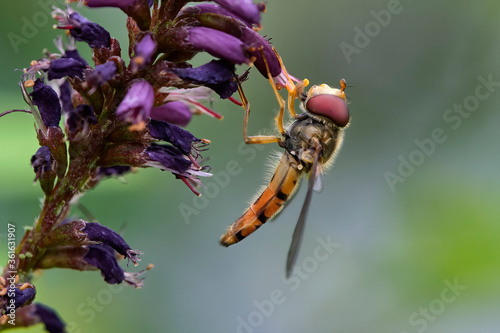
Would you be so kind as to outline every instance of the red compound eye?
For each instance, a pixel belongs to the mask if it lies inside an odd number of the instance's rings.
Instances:
[[[332,121],[336,125],[340,127],[345,127],[349,123],[350,117],[348,108],[346,102],[341,98],[337,96],[330,94],[322,94],[311,97],[306,104],[306,108],[311,114],[321,116],[326,118]]]

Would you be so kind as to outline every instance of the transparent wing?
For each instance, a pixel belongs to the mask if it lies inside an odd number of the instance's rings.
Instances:
[[[314,179],[312,178],[311,177],[311,181],[315,181],[314,182],[313,190],[318,193],[321,193],[323,189],[323,183],[324,185],[323,176],[323,169],[321,164],[319,163],[317,163],[317,169],[316,174]]]
[[[319,163],[319,158],[321,154],[321,146],[318,146],[315,153],[315,158],[311,170],[307,193],[304,202],[298,221],[293,234],[292,239],[291,245],[288,253],[286,267],[286,277],[289,278],[291,274],[294,265],[296,261],[301,242],[306,219],[310,204],[312,196],[313,191],[316,187],[316,184],[320,184],[322,188],[322,180],[316,180],[321,178],[318,173],[322,171],[321,165]]]

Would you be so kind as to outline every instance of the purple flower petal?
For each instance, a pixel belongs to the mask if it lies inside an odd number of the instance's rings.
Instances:
[[[43,322],[46,330],[51,333],[61,333],[65,332],[65,324],[60,318],[54,310],[47,306],[38,303],[32,305],[34,309],[33,313]]]
[[[93,86],[96,87],[108,82],[116,74],[117,68],[116,64],[112,61],[110,61],[100,65],[97,65],[93,71],[86,74],[85,78],[88,83]]]
[[[119,253],[127,257],[131,260],[136,264],[139,259],[138,258],[139,252],[133,251],[130,247],[121,236],[111,229],[104,226],[98,223],[92,222],[87,222],[85,226],[82,230],[87,236],[91,241],[97,241],[110,246]]]
[[[252,0],[212,0],[216,3],[225,8],[229,11],[240,17],[247,22],[259,25],[261,17],[261,12],[266,8],[259,4],[254,4]]]
[[[166,122],[180,126],[186,126],[191,119],[192,113],[189,107],[184,102],[178,101],[173,101],[157,107],[153,107],[150,115],[152,119]]]
[[[155,144],[154,143],[145,150],[151,160],[158,162],[162,165],[167,169],[177,173],[182,174],[186,172],[193,162],[187,160],[185,156],[175,147]]]
[[[134,59],[137,61],[141,61],[145,64],[150,64],[153,60],[152,58],[155,53],[157,48],[157,44],[153,37],[151,33],[147,33],[142,36],[140,41],[135,45],[135,54]]]
[[[106,282],[110,284],[117,284],[121,283],[124,279],[124,270],[119,266],[115,257],[115,252],[110,246],[103,244],[97,245],[88,245],[88,251],[83,259],[86,263],[95,267],[99,269]]]
[[[83,72],[86,67],[86,64],[72,58],[61,58],[52,60],[48,71],[48,78],[49,80],[62,78],[67,76],[68,77],[74,77],[83,78]]]
[[[69,20],[68,20],[72,27],[69,29],[72,37],[79,41],[83,41],[88,43],[91,48],[110,47],[111,43],[111,38],[109,32],[99,25],[90,21],[76,12],[74,12],[69,15]]]
[[[76,49],[67,49],[64,54],[62,58],[71,58],[76,60],[86,65],[86,66],[88,65],[85,59],[81,57]]]
[[[126,95],[118,107],[116,111],[117,116],[126,121],[129,121],[136,125],[145,124],[149,120],[150,112],[154,102],[154,90],[150,83],[146,81],[140,81],[133,84],[129,89]]]
[[[175,68],[169,69],[176,75],[184,80],[188,80],[200,85],[206,86],[212,89],[224,99],[232,96],[235,91],[237,91],[237,84],[234,78],[234,64],[228,62],[223,60],[212,60],[211,62],[196,68]]]
[[[33,88],[33,92],[30,95],[32,99],[34,105],[38,106],[38,109],[41,115],[43,123],[48,127],[58,127],[61,117],[61,105],[57,93],[49,86],[45,84],[39,79],[37,79]]]
[[[190,132],[179,127],[178,126],[161,121],[152,120],[148,126],[151,136],[158,139],[171,143],[175,147],[179,149],[183,154],[187,155],[190,153],[193,143],[201,141],[201,140],[192,135]]]
[[[222,58],[230,61],[236,64],[249,63],[249,60],[244,51],[245,46],[242,41],[235,37],[224,32],[204,27],[193,27],[188,30],[188,43],[195,49],[199,51],[205,51],[213,56]]]
[[[270,71],[272,77],[278,76],[281,72],[281,65],[268,40],[267,40],[259,34],[253,30],[247,27],[243,27],[242,32],[242,39],[247,47],[249,47],[249,53],[256,59],[254,63],[255,66],[264,77],[268,77],[265,63],[263,59],[262,54],[263,53]]]

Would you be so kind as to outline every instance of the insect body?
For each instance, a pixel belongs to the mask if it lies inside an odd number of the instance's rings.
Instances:
[[[252,233],[277,214],[298,188],[301,177],[309,173],[309,184],[305,201],[292,238],[292,242],[288,255],[286,270],[287,277],[290,275],[297,255],[313,190],[320,191],[322,187],[322,167],[331,165],[342,144],[343,131],[349,123],[350,119],[344,91],[346,85],[345,80],[341,80],[341,89],[331,88],[327,85],[313,86],[306,94],[301,91],[307,84],[307,80],[289,88],[288,108],[295,120],[286,131],[283,127],[283,117],[285,104],[276,90],[271,77],[270,79],[281,106],[277,121],[279,130],[283,134],[279,137],[267,136],[246,136],[246,129],[248,120],[249,108],[248,102],[240,89],[240,95],[245,108],[244,135],[246,143],[265,143],[276,142],[285,150],[270,182],[259,197],[250,206],[237,221],[232,224],[221,238],[221,244],[227,246],[237,243]],[[302,114],[296,115],[292,105],[297,94],[301,101]]]

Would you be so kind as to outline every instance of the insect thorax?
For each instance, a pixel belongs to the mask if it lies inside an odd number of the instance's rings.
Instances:
[[[319,141],[322,146],[322,154],[320,160],[320,164],[325,164],[333,155],[337,147],[341,142],[342,136],[342,132],[338,127],[324,123],[306,115],[302,114],[300,118],[294,121],[288,130],[285,136],[284,146],[287,151],[299,161],[301,162],[306,169],[309,169],[312,163],[315,149],[315,142]]]

